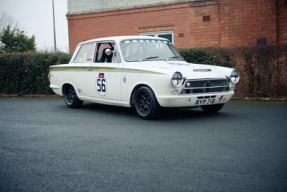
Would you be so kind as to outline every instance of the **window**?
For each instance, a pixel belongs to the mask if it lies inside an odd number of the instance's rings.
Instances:
[[[100,42],[98,43],[97,44],[96,55],[95,62],[106,63],[111,63],[113,59],[113,54],[115,47],[115,43],[113,42]]]
[[[171,43],[165,40],[147,39],[135,39],[133,40],[126,40],[121,42],[121,47],[124,59],[129,62],[139,61],[154,60],[183,60],[183,59]]]
[[[159,31],[155,32],[151,32],[143,33],[139,33],[139,35],[149,36],[158,37],[165,38],[167,39],[174,44],[174,36],[173,38],[174,34],[173,31]]]
[[[92,62],[93,58],[94,43],[90,43],[88,44],[83,44],[80,49],[75,59],[73,60],[76,62]]]

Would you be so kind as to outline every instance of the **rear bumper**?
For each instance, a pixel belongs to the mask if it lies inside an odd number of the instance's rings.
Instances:
[[[62,93],[62,89],[58,86],[51,84],[50,83],[50,87],[54,92],[55,93],[62,96],[63,94]]]

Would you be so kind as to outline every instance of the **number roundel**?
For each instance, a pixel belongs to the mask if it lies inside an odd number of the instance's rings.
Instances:
[[[97,90],[99,94],[99,95],[104,96],[106,95],[107,88],[106,85],[106,79],[104,75],[104,73],[99,73],[99,76],[97,77],[96,84]]]

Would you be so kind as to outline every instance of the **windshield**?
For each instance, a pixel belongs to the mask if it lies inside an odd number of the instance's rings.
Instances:
[[[124,59],[129,62],[135,61],[156,60],[183,60],[183,59],[178,52],[170,42],[166,40],[161,40],[138,39],[134,40],[126,40],[121,42],[121,47]]]

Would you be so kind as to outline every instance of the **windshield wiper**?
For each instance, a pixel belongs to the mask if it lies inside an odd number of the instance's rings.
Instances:
[[[169,57],[169,59],[167,60],[173,59],[177,59],[181,60],[182,59],[178,56],[172,56],[174,57]]]
[[[158,56],[152,56],[142,59],[142,61],[147,60],[158,58],[160,57]]]

